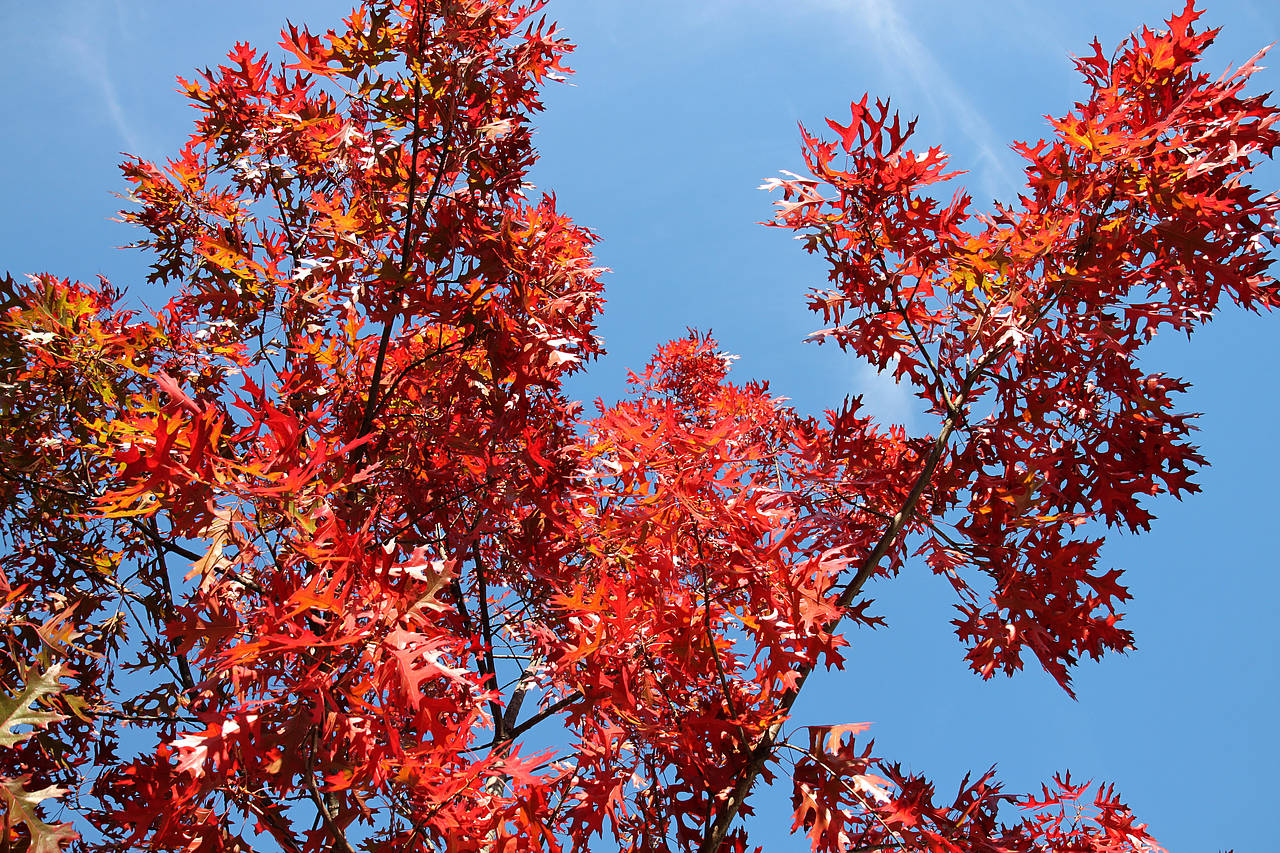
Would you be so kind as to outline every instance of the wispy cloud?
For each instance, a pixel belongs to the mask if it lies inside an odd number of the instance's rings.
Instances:
[[[60,40],[63,51],[85,82],[94,90],[107,117],[130,153],[140,153],[145,147],[140,136],[130,121],[121,101],[108,64],[96,46],[77,36],[65,36]]]
[[[918,433],[928,428],[920,402],[914,395],[909,385],[895,382],[890,373],[877,371],[873,365],[859,361],[854,364],[851,386],[854,394],[861,396],[864,411],[874,415],[881,424],[899,424],[912,434]]]
[[[825,15],[835,14],[859,27],[859,46],[874,53],[887,74],[897,77],[904,76],[933,109],[948,116],[974,147],[979,163],[975,173],[991,197],[1010,197],[1020,183],[1005,154],[1005,148],[979,109],[960,89],[946,69],[915,33],[901,14],[899,0],[804,0],[822,8]]]
[[[125,21],[125,9],[117,0],[107,3],[88,1],[74,5],[72,14],[66,16],[67,26],[51,39],[54,50],[66,57],[69,66],[86,85],[86,94],[97,103],[129,152],[142,154],[147,148],[143,136],[132,121],[121,99],[109,58],[112,48],[119,50],[119,39],[127,39],[129,34]],[[110,22],[103,19],[109,16]]]

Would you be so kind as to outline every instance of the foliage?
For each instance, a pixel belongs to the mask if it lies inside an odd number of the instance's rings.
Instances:
[[[24,831],[29,853],[57,853],[62,843],[76,836],[69,824],[49,825],[41,819],[38,808],[43,800],[63,794],[61,789],[51,786],[39,791],[29,791],[24,788],[30,777],[0,778],[0,802],[4,803],[5,817],[3,842],[7,848],[14,831]],[[45,671],[33,675],[29,673],[26,684],[18,694],[0,701],[0,748],[10,748],[32,737],[36,731],[64,719],[60,714],[35,710],[33,705],[62,691],[59,679],[63,665],[55,664]]]
[[[965,782],[953,801],[874,751],[855,724],[788,732],[789,711],[813,672],[840,666],[851,629],[876,625],[864,587],[904,570],[914,555],[954,587],[969,665],[984,678],[1036,661],[1066,689],[1075,662],[1129,647],[1120,572],[1099,567],[1100,530],[1147,527],[1149,495],[1195,492],[1191,417],[1175,409],[1181,381],[1139,367],[1138,354],[1159,328],[1190,332],[1225,303],[1270,310],[1280,299],[1269,273],[1279,202],[1245,183],[1250,170],[1280,142],[1276,109],[1243,91],[1254,64],[1214,79],[1194,64],[1213,37],[1190,4],[1161,31],[1142,30],[1108,58],[1097,45],[1076,63],[1089,92],[1046,141],[1016,146],[1027,162],[1025,194],[983,215],[962,192],[944,201],[935,186],[950,177],[942,152],[908,148],[914,126],[864,97],[829,138],[803,132],[809,176],[782,176],[775,226],[793,231],[830,266],[830,286],[809,296],[826,328],[816,333],[912,386],[939,424],[931,436],[880,426],[854,401],[816,418],[791,410],[763,384],[729,382],[730,358],[700,333],[663,345],[620,402],[587,415],[562,393],[563,382],[602,351],[592,329],[603,298],[590,235],[526,185],[540,87],[560,74],[568,42],[531,7],[503,0],[365,0],[337,31],[285,30],[285,63],[244,45],[182,87],[201,112],[192,138],[171,162],[124,164],[154,281],[175,291],[154,315],[131,314],[109,284],[7,278],[0,334],[0,567],[7,642],[0,675],[11,688],[0,760],[11,831],[4,844],[54,851],[71,833],[42,823],[39,801],[55,795],[84,818],[79,848],[201,851],[630,850],[745,850],[752,788],[786,774],[794,783],[795,825],[818,851],[1134,851],[1158,848],[1113,792],[1059,778],[1037,795],[1006,794],[990,773]]]

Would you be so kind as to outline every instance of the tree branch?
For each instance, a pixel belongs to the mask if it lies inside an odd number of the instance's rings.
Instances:
[[[144,525],[135,517],[130,516],[126,518],[137,531],[143,534],[152,544],[155,548],[181,556],[193,562],[198,562],[204,559],[203,555],[163,538],[154,524]],[[255,581],[233,569],[215,566],[214,571],[218,574],[243,586],[260,595],[266,595],[265,589]],[[154,515],[148,518],[154,523]]]
[[[419,181],[418,158],[421,151],[422,128],[420,118],[422,94],[421,76],[410,63],[409,67],[413,75],[413,124],[411,132],[407,197],[399,273],[399,284],[402,289],[411,267],[414,232],[414,219]],[[393,310],[383,327],[364,411],[356,438],[361,439],[370,432],[380,393],[380,384],[397,314]],[[438,195],[448,164],[452,131],[451,113],[446,113],[444,129],[441,142],[441,151],[432,185],[423,206],[424,210],[429,210]],[[416,59],[421,56],[423,44],[423,28],[422,11],[426,4],[419,3],[416,12]],[[366,444],[355,449],[353,467],[358,468],[364,457]]]
[[[954,412],[947,415],[924,464],[901,508],[892,518],[877,543],[863,560],[855,576],[846,584],[837,600],[838,614],[823,630],[832,633],[844,618],[844,612],[874,573],[914,513],[944,454],[978,376],[1008,347],[1004,345],[990,351],[968,373],[959,395]],[[732,790],[699,848],[699,853],[716,853],[760,774],[771,756],[781,730],[809,676],[814,670],[814,664],[800,667],[795,686],[784,693],[778,707],[779,721],[770,726],[750,754],[741,776]]]
[[[173,619],[176,606],[165,558],[165,550],[158,545],[161,540],[155,519],[152,515],[148,520],[148,525],[155,551],[156,569],[160,579],[167,606],[166,615],[169,619]],[[188,693],[194,693],[196,684],[189,662],[184,651],[180,649],[178,642],[175,638],[170,642],[172,653],[176,659],[183,685]],[[164,626],[159,626],[163,632]]]
[[[499,689],[493,655],[493,640],[484,563],[477,542],[473,546],[473,557],[475,566],[480,616],[480,625],[483,645],[482,662],[491,681],[490,688],[495,691]],[[495,729],[494,739],[495,743],[504,739],[504,715],[500,704],[496,697],[490,699],[490,709]]]
[[[702,580],[704,603],[704,619],[707,637],[718,676],[723,697],[730,713],[737,717],[739,712],[731,694],[728,680],[719,653],[713,628],[712,619],[711,601],[709,589],[709,576],[702,544],[701,538],[695,528],[695,541],[701,565]],[[745,737],[745,731],[739,726],[740,733]]]
[[[334,846],[342,853],[355,853],[354,850],[316,783],[314,776],[314,767],[315,749],[320,734],[318,728],[312,730],[312,744],[308,757],[306,770],[303,775],[305,784],[322,822],[334,842]]]
[[[288,825],[278,812],[279,805],[271,801],[259,802],[266,799],[262,794],[248,791],[237,791],[233,789],[223,789],[224,794],[241,808],[257,817],[261,824],[267,829],[278,844],[289,853],[301,853],[301,849],[293,837]]]
[[[518,725],[508,728],[505,734],[504,742],[509,743],[543,721],[553,716],[570,705],[583,699],[583,694],[577,690],[553,703]],[[501,745],[495,741],[487,745],[474,747],[464,750],[460,750],[458,754],[463,754],[475,752],[485,749],[494,749]]]
[[[528,691],[536,679],[536,669],[540,662],[536,657],[528,663],[523,671],[505,711],[500,719],[495,719],[495,730],[493,754],[505,757],[509,752],[514,738],[499,737],[499,732],[504,732],[514,725]],[[496,775],[486,782],[486,791],[492,794],[499,794],[505,786],[506,776]]]

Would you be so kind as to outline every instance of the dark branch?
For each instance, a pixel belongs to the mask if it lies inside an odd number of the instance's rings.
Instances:
[[[844,612],[875,572],[898,538],[903,528],[911,518],[945,453],[977,378],[1000,354],[1008,349],[1007,345],[994,348],[970,370],[959,394],[955,409],[948,414],[925,462],[901,508],[891,519],[886,529],[871,551],[863,560],[856,574],[844,587],[837,601],[839,615],[823,628],[825,632],[833,632],[844,618]],[[800,667],[795,686],[783,695],[778,708],[780,720],[767,730],[750,754],[737,783],[720,809],[715,820],[699,848],[699,853],[716,853],[755,783],[772,754],[782,728],[809,676],[814,670],[814,664]]]
[[[319,729],[313,729],[311,751],[308,757],[307,767],[303,777],[310,796],[316,808],[322,823],[334,842],[334,847],[342,853],[355,853],[335,815],[331,811],[328,801],[315,782],[314,773],[314,755],[315,745],[319,738]]]
[[[494,653],[491,616],[489,606],[486,574],[478,543],[473,546],[473,556],[477,581],[477,592],[480,615],[480,625],[483,645],[482,656],[482,664],[490,679],[492,689],[497,690],[498,686]],[[490,699],[490,709],[495,728],[494,743],[504,741],[504,715],[497,697]]]

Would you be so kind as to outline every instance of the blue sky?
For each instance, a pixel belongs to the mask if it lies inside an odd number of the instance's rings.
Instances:
[[[758,226],[771,212],[761,179],[799,166],[797,121],[816,127],[868,90],[919,116],[919,145],[943,145],[979,203],[1012,193],[1020,170],[1007,142],[1045,134],[1044,113],[1061,114],[1083,93],[1066,56],[1097,35],[1108,49],[1143,22],[1154,26],[1174,8],[1169,2],[844,0],[709,0],[700,3],[552,0],[547,10],[579,45],[572,84],[552,87],[537,142],[544,154],[534,180],[558,194],[563,209],[600,233],[599,262],[613,269],[602,331],[611,353],[572,389],[584,399],[617,395],[625,368],[642,365],[655,343],[694,327],[714,330],[726,350],[742,355],[734,374],[769,379],[775,391],[809,412],[838,404],[845,394],[862,392],[885,417],[927,430],[904,395],[834,349],[800,344],[817,323],[803,308],[803,293],[825,275],[786,235]],[[984,683],[967,674],[950,627],[949,592],[920,570],[874,590],[891,628],[856,638],[848,669],[814,686],[799,709],[806,722],[873,721],[880,752],[932,776],[945,793],[965,774],[997,763],[1011,791],[1033,789],[1058,770],[1112,782],[1170,850],[1275,850],[1272,820],[1280,738],[1276,733],[1279,583],[1272,535],[1280,471],[1273,440],[1280,410],[1270,319],[1227,312],[1193,340],[1159,340],[1146,359],[1149,369],[1187,377],[1196,385],[1184,408],[1202,412],[1200,443],[1213,465],[1200,478],[1205,491],[1184,504],[1162,501],[1150,535],[1116,538],[1105,553],[1128,571],[1138,651],[1079,669],[1075,702],[1037,672]],[[161,3],[149,0],[67,0],[0,7],[0,44],[9,60],[0,99],[8,130],[0,139],[0,267],[18,273],[46,270],[85,279],[101,272],[142,298],[143,257],[110,249],[132,239],[127,228],[108,220],[120,206],[119,151],[163,158],[185,138],[192,113],[174,91],[173,77],[218,61],[234,40],[273,45],[283,18],[327,27],[349,4],[323,1]],[[1214,73],[1280,38],[1280,12],[1264,0],[1206,0],[1206,22],[1225,27],[1208,63]],[[1256,179],[1263,187],[1280,188],[1280,169],[1268,165]],[[1258,76],[1258,91],[1277,88],[1280,74],[1269,68]],[[799,849],[765,828],[766,850]]]

